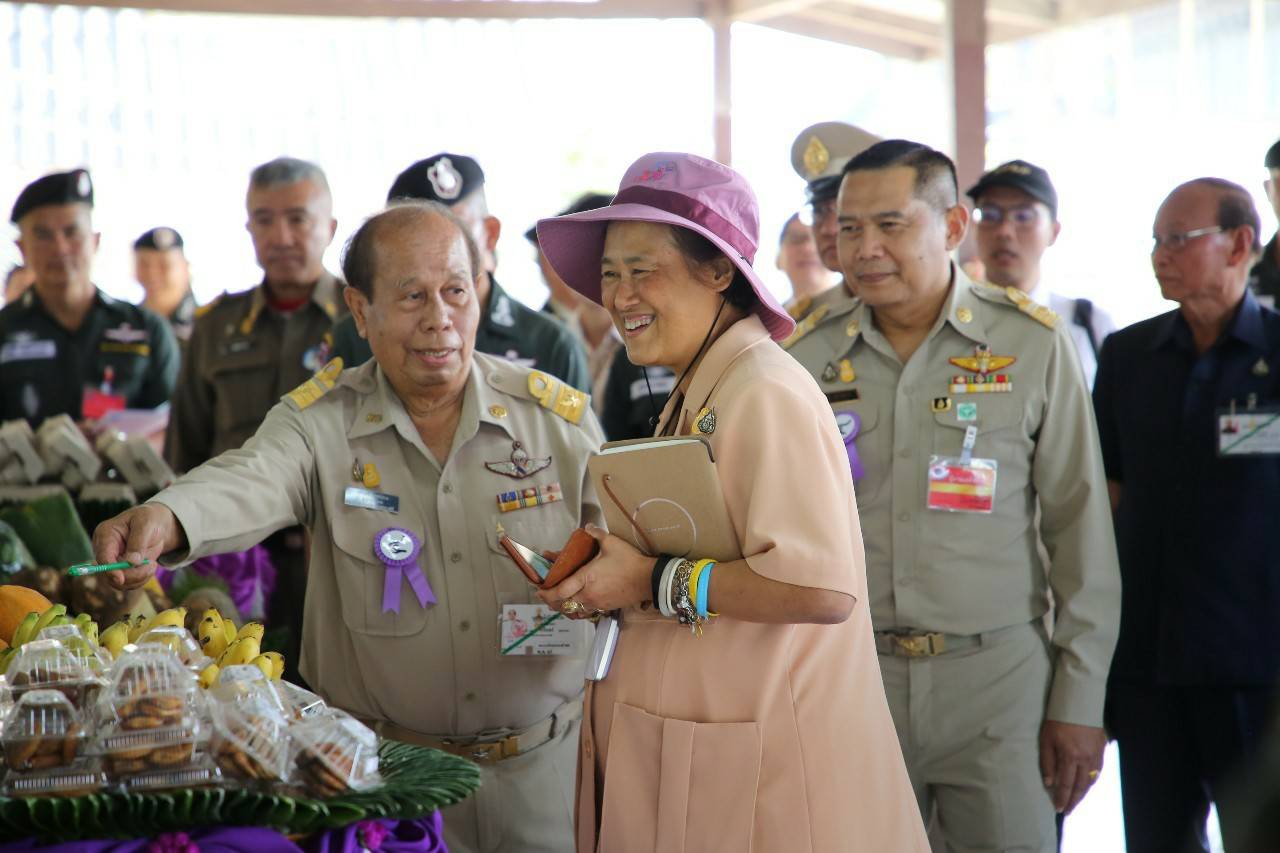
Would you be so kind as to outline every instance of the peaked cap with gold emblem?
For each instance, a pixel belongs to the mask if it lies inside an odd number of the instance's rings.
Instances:
[[[812,125],[801,132],[793,143],[791,151],[791,162],[798,175],[807,182],[806,193],[810,203],[825,201],[838,193],[840,178],[844,167],[852,158],[881,140],[873,134],[845,122],[829,121]]]

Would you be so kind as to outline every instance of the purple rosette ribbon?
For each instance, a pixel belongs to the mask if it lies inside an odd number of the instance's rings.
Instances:
[[[384,565],[384,586],[382,612],[399,613],[401,579],[407,579],[419,602],[421,607],[436,603],[436,598],[418,562],[422,543],[412,532],[401,528],[386,528],[379,532],[374,543],[374,553]]]
[[[860,431],[861,421],[859,416],[855,412],[846,411],[836,413],[836,419],[842,439],[846,449],[852,479],[856,481],[862,478],[865,472],[855,446],[855,440]]]

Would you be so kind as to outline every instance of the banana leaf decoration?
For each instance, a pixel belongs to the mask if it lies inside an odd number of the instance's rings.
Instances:
[[[85,839],[153,837],[160,834],[221,825],[266,826],[291,835],[303,835],[344,826],[366,819],[385,818],[404,820],[419,818],[466,798],[480,786],[478,765],[448,753],[385,740],[379,745],[381,788],[320,801],[246,789],[194,788],[151,794],[104,793],[74,798],[0,798],[0,840],[8,841],[35,836],[42,841],[69,841]]]

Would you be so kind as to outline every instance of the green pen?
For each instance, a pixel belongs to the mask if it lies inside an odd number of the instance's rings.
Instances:
[[[136,567],[135,564],[126,561],[107,564],[96,564],[89,562],[75,564],[69,567],[67,571],[68,576],[76,577],[116,570],[124,570]],[[144,559],[137,566],[149,565],[149,561]]]

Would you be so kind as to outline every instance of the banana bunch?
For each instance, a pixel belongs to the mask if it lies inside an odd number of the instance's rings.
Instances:
[[[93,647],[99,643],[98,626],[88,614],[81,614],[74,618],[68,616],[65,604],[55,604],[41,612],[32,611],[27,614],[16,630],[11,645],[0,653],[0,673],[6,672],[10,662],[20,648],[26,643],[36,639],[47,628],[61,625],[76,624]]]
[[[99,640],[100,645],[108,649],[113,658],[118,658],[126,644],[137,642],[145,632],[155,627],[168,626],[185,627],[186,608],[177,607],[168,609],[149,618],[139,614],[132,620],[124,620],[116,622],[103,631]]]
[[[261,622],[248,622],[228,640],[230,632],[224,627],[232,624],[228,621],[219,622],[221,616],[213,609],[205,612],[199,627],[200,635],[199,640],[207,655],[214,656],[211,652],[218,651],[215,661],[201,672],[199,678],[201,685],[207,688],[217,683],[221,670],[227,667],[247,664],[256,666],[268,679],[277,680],[283,675],[284,657],[277,652],[261,652],[260,645],[265,629]]]
[[[216,661],[221,657],[228,647],[238,636],[236,626],[232,620],[224,618],[216,608],[210,608],[204,612],[198,625],[196,638],[205,654]],[[252,623],[247,623],[246,627]]]
[[[260,647],[266,627],[260,622],[248,622],[238,629],[232,620],[224,618],[217,609],[210,608],[201,615],[195,638],[206,656],[214,661],[198,674],[201,687],[209,688],[217,683],[220,671],[225,667],[248,664],[256,666],[270,680],[280,680],[284,667],[284,657],[277,652],[262,652]],[[29,613],[16,632],[12,648],[0,653],[0,673],[15,650],[51,625],[76,623],[92,643],[107,649],[113,658],[118,658],[128,644],[137,642],[146,631],[161,626],[184,627],[187,611],[184,607],[170,608],[148,619],[141,615],[114,623],[99,634],[98,626],[84,613],[74,619],[67,616],[65,605],[55,605],[42,614]]]

